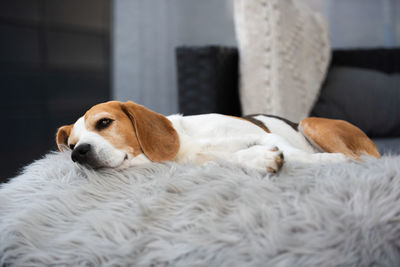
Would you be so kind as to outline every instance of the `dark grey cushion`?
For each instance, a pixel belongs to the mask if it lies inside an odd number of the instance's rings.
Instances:
[[[321,90],[319,98],[310,115],[314,116],[338,119],[343,119],[359,127],[371,137],[389,137],[400,136],[400,74],[394,74],[389,75],[376,71],[364,69],[343,67],[334,67],[329,72],[326,80]]]
[[[377,146],[379,151],[381,154],[382,155],[400,155],[400,137],[393,137],[391,138],[373,138],[373,140]]]

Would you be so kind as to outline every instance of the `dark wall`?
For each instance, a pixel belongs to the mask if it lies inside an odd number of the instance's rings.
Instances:
[[[0,138],[2,142],[0,152],[0,183],[15,175],[25,165],[40,157],[50,150],[56,150],[55,135],[58,127],[72,123],[92,105],[110,99],[109,53],[110,33],[110,0],[0,0],[0,109],[2,116]]]

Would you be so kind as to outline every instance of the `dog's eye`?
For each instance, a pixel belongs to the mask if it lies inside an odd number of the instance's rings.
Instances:
[[[75,146],[74,144],[70,144],[69,147],[72,151],[73,150]]]
[[[101,130],[106,128],[111,124],[113,120],[108,118],[102,118],[104,119],[100,119],[96,124],[96,128],[97,130]]]

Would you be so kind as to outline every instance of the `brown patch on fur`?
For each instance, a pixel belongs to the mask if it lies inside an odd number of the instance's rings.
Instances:
[[[132,122],[141,148],[149,159],[153,161],[158,162],[173,160],[178,152],[180,147],[180,142],[179,137],[172,124],[165,116],[150,110],[141,105],[129,101],[121,104],[122,110],[128,115]]]
[[[268,133],[270,133],[270,131],[266,125],[261,121],[254,118],[255,115],[247,115],[249,116],[245,116],[241,118],[254,124],[261,128]]]
[[[56,137],[56,142],[59,150],[62,151],[63,151],[63,146],[68,146],[68,139],[70,135],[72,129],[74,125],[75,124],[70,124],[72,125],[66,125],[59,128]]]
[[[245,117],[250,117],[263,116],[273,118],[280,120],[284,122],[294,129],[296,131],[298,131],[298,123],[295,123],[289,120],[282,117],[277,116],[273,115],[263,114],[250,114],[252,115],[248,115]]]
[[[342,153],[359,161],[361,155],[369,155],[380,159],[380,155],[374,142],[361,130],[357,127],[343,120],[337,120],[311,117],[302,120],[300,124],[304,135],[310,139],[323,150],[330,153]]]
[[[96,105],[86,112],[85,117],[85,126],[87,130],[95,132],[100,135],[109,142],[116,148],[124,151],[136,157],[138,155],[143,153],[142,149],[141,149],[137,135],[129,116],[123,110],[121,106],[123,103],[116,101],[110,101]],[[96,125],[98,121],[105,118],[112,119],[113,121],[110,126],[101,130],[96,130]]]

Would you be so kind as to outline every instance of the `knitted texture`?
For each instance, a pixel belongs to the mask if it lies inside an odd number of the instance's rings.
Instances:
[[[264,113],[282,116],[291,120],[298,121],[307,117],[317,96],[322,82],[325,76],[330,57],[330,48],[327,24],[322,17],[314,13],[306,6],[294,0],[235,0],[235,25],[240,55],[240,65],[241,83],[240,94],[243,114]]]

